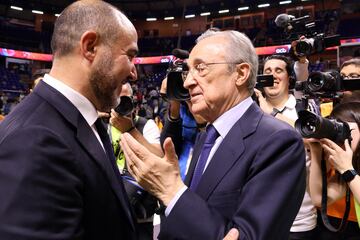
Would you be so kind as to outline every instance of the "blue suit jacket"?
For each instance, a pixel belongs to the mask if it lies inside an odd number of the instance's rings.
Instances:
[[[73,104],[57,91],[42,81],[30,95],[25,98],[5,119],[0,125],[0,240],[24,239],[28,240],[55,239],[136,239],[134,218],[122,182],[88,124]]]
[[[237,227],[240,231],[240,239],[252,239],[256,240],[267,239],[288,239],[290,228],[300,207],[305,190],[305,153],[302,139],[294,129],[289,125],[263,113],[254,102],[250,107],[231,129],[217,150],[204,173],[196,191],[186,190],[175,205],[168,217],[163,218],[159,239],[197,239],[201,240],[222,239],[231,227]],[[192,160],[185,183],[189,184],[204,141],[204,135],[200,135],[194,151]]]

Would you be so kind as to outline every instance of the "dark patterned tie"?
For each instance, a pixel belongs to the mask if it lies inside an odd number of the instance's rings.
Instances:
[[[102,142],[107,156],[112,163],[115,163],[115,157],[108,133],[107,132],[104,124],[100,117],[98,118],[95,123],[96,128]]]
[[[206,136],[204,144],[201,151],[200,157],[195,168],[193,176],[190,185],[190,189],[194,191],[197,187],[197,186],[200,181],[202,175],[208,158],[211,150],[214,144],[216,139],[218,138],[219,134],[213,125],[212,126],[211,124],[207,126],[206,131]]]

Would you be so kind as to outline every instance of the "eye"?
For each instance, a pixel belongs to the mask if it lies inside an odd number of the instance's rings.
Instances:
[[[266,74],[271,74],[271,70],[267,69],[263,72]]]
[[[281,73],[284,71],[281,69],[276,69],[276,73],[280,74]]]
[[[359,74],[351,74],[350,73],[349,78],[359,78],[360,76]]]
[[[201,73],[205,70],[206,70],[207,67],[206,66],[204,63],[202,63],[198,64],[195,68],[199,73]]]

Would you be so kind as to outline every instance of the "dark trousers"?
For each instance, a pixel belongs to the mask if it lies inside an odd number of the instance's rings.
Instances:
[[[289,239],[290,240],[316,240],[316,232],[317,234],[316,228],[314,229],[309,231],[301,232],[290,232]]]

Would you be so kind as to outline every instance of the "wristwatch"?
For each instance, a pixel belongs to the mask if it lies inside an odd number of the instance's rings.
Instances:
[[[346,183],[347,181],[347,183],[352,181],[358,173],[355,171],[357,170],[351,169],[349,170],[348,170],[341,174],[341,176]]]

